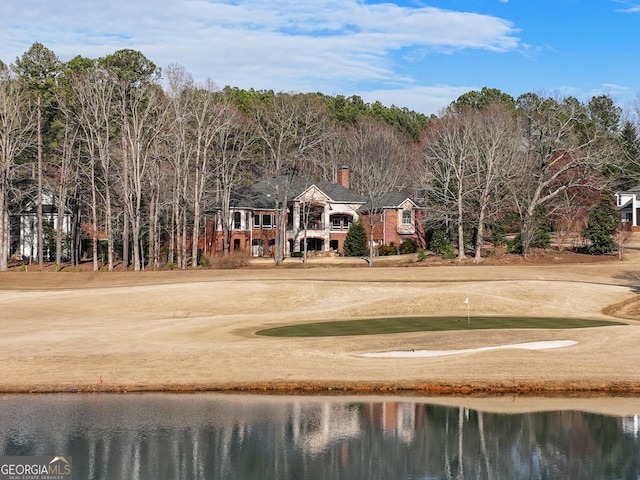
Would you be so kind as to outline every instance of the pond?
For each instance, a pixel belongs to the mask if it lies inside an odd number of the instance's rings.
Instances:
[[[640,398],[431,397],[289,396],[203,394],[68,394],[0,396],[0,439],[3,456],[42,456],[51,455],[72,457],[73,479],[153,480],[202,479],[267,480],[342,479],[635,479],[640,476]]]

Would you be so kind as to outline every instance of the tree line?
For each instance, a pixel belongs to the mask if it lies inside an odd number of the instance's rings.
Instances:
[[[11,236],[10,212],[29,201],[37,208],[37,263],[43,266],[47,230],[58,268],[67,260],[76,265],[84,254],[91,258],[93,269],[113,269],[117,262],[137,270],[171,264],[181,268],[199,265],[199,246],[208,213],[220,212],[225,255],[229,250],[231,201],[239,188],[261,179],[284,175],[304,175],[336,183],[339,169],[345,165],[351,167],[351,187],[372,203],[385,192],[401,188],[424,207],[425,232],[438,233],[455,246],[460,259],[472,249],[475,259],[482,260],[484,241],[510,218],[516,218],[521,250],[526,253],[535,243],[543,222],[552,222],[559,228],[580,232],[602,192],[631,187],[639,176],[638,106],[624,111],[608,96],[594,97],[586,104],[574,99],[527,92],[516,99],[489,87],[463,95],[436,116],[428,116],[400,107],[365,103],[361,98],[308,93],[278,93],[217,86],[210,80],[196,82],[184,68],[174,63],[162,71],[139,51],[121,50],[96,60],[78,56],[64,63],[46,46],[36,43],[11,65],[0,62],[0,270],[7,270]],[[52,232],[43,212],[44,196],[53,192],[59,213],[71,204],[76,214],[72,235],[65,235],[60,222]],[[280,198],[278,222],[285,222],[287,197]]]

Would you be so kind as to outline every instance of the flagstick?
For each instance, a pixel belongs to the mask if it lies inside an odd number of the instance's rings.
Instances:
[[[467,305],[468,317],[468,324],[470,324],[470,303],[468,295],[465,300],[465,304]]]

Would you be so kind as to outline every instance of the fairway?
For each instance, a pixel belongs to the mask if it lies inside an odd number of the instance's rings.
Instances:
[[[280,269],[261,265],[247,269],[140,272],[6,272],[0,275],[0,392],[95,392],[253,390],[263,392],[350,390],[354,392],[425,391],[435,392],[578,391],[586,390],[640,392],[640,275],[640,236],[635,239],[627,261],[605,261],[551,265],[515,265],[383,266],[332,265],[342,259],[310,259],[310,267]]]
[[[358,320],[318,322],[283,326],[257,331],[256,335],[275,337],[317,337],[392,334],[415,332],[436,332],[458,330],[517,329],[565,329],[588,328],[618,325],[625,325],[625,323],[609,321],[569,318],[504,317],[474,317],[470,319],[466,317],[395,317],[391,318],[362,319]]]

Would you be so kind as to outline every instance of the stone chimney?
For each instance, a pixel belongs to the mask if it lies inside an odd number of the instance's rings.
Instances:
[[[348,189],[349,187],[349,167],[347,166],[341,166],[338,175],[338,184]]]

